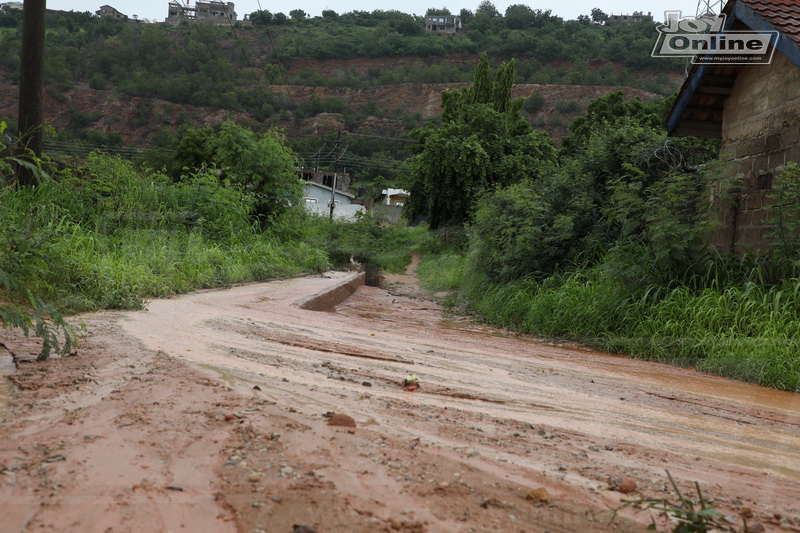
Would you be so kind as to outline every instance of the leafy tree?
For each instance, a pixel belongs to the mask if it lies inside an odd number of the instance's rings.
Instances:
[[[464,8],[463,7],[460,11],[459,15],[463,24],[465,25],[469,24],[472,20],[474,16],[474,14],[471,10]]]
[[[280,12],[274,14],[273,19],[274,24],[279,25],[283,25],[287,23],[288,18],[284,13]]]
[[[407,187],[412,192],[405,209],[409,218],[425,217],[432,228],[450,225],[463,225],[471,219],[477,200],[492,187],[506,185],[538,174],[546,166],[555,162],[555,150],[552,142],[545,133],[532,130],[528,122],[519,113],[523,103],[522,99],[511,100],[515,62],[503,63],[493,77],[487,55],[483,54],[475,71],[473,84],[465,89],[442,92],[443,113],[441,126],[428,125],[413,131],[412,135],[420,141],[417,154],[411,158],[411,173]]]
[[[471,270],[494,282],[510,282],[524,277],[549,273],[587,248],[598,213],[597,200],[590,185],[592,178],[572,163],[565,167],[553,170],[537,179],[527,179],[492,192],[481,201],[472,227],[471,247],[469,264]]]
[[[213,154],[210,149],[210,141],[213,136],[213,130],[209,128],[201,129],[189,128],[187,127],[181,132],[176,140],[175,154],[169,167],[169,172],[173,179],[177,181],[181,180],[183,176],[192,171],[214,166],[214,160]]]
[[[424,30],[422,25],[411,17],[407,17],[392,24],[394,28],[399,34],[406,36],[410,36],[422,34]]]
[[[295,21],[305,20],[308,16],[306,12],[304,10],[300,9],[294,9],[289,12],[289,15],[292,20]]]
[[[501,16],[495,5],[489,0],[483,0],[479,5],[476,10],[475,15],[483,14],[493,18]]]
[[[533,114],[540,110],[543,105],[544,105],[545,101],[544,97],[539,93],[534,93],[526,99],[523,107],[526,112]]]
[[[586,116],[576,118],[569,127],[570,135],[564,139],[562,146],[562,152],[566,154],[572,154],[588,141],[600,126],[615,125],[632,122],[654,128],[662,128],[666,113],[671,105],[672,99],[668,99],[657,103],[644,103],[637,97],[626,101],[623,90],[618,90],[593,100],[588,106]]]
[[[298,206],[302,197],[302,185],[294,169],[299,166],[294,155],[286,145],[284,136],[273,129],[260,135],[231,121],[224,122],[219,131],[209,142],[216,164],[230,182],[238,185],[255,200],[255,215],[265,221],[279,217],[294,206]]]
[[[211,129],[187,129],[180,138],[171,168],[173,179],[184,181],[205,168],[218,168],[222,178],[239,187],[253,199],[253,214],[264,221],[280,216],[292,207],[298,205],[303,190],[295,171],[297,161],[280,133],[271,130],[263,134],[258,134],[229,120],[222,124],[218,132]]]
[[[506,25],[511,29],[517,29],[519,30],[531,27],[536,18],[536,14],[534,12],[529,6],[522,4],[513,4],[506,9],[505,16]]]
[[[272,13],[266,10],[259,10],[250,14],[249,18],[252,22],[253,25],[260,26],[269,24],[272,21],[273,17]]]
[[[608,20],[608,15],[603,11],[599,8],[593,8],[591,11],[591,21],[597,24],[601,24]]]
[[[507,282],[528,276],[546,275],[581,257],[592,260],[601,255],[608,275],[633,290],[645,284],[663,285],[681,277],[691,276],[702,262],[706,220],[708,176],[695,170],[718,153],[712,144],[694,139],[668,139],[661,119],[666,103],[645,104],[635,99],[626,101],[621,92],[599,98],[590,104],[587,116],[574,120],[571,130],[580,132],[570,150],[562,150],[560,166],[538,174],[523,182],[499,188],[482,198],[473,222],[469,270],[493,282]]]
[[[436,16],[449,16],[452,14],[448,8],[445,7],[441,8],[428,8],[425,14],[425,17]]]
[[[336,21],[340,19],[340,18],[339,14],[335,11],[333,10],[327,9],[322,11],[321,15],[322,15],[323,19],[327,20]]]

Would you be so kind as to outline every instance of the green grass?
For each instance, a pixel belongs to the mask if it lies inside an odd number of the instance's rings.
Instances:
[[[466,261],[464,257],[458,254],[452,253],[446,253],[439,255],[423,255],[419,266],[417,270],[417,274],[423,285],[427,289],[433,291],[452,291],[458,289],[461,285],[463,278]]]

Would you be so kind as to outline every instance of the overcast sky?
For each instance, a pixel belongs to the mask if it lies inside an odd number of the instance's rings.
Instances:
[[[351,0],[295,0],[285,3],[273,3],[266,0],[234,0],[235,8],[238,18],[242,19],[244,15],[262,9],[275,13],[280,12],[287,14],[294,9],[302,9],[311,16],[319,16],[324,9],[331,9],[340,14],[356,10],[370,11],[377,10],[397,10],[411,14],[424,15],[428,8],[437,8],[446,7],[452,12],[457,14],[463,7],[475,11],[481,0],[461,0],[457,2],[438,0],[408,0],[403,2],[384,0],[375,0],[368,2],[355,2]],[[635,11],[652,12],[655,20],[662,21],[666,10],[681,10],[686,15],[694,16],[697,6],[697,0],[658,0],[650,2],[638,0],[626,0],[610,2],[602,0],[557,1],[549,0],[549,2],[527,3],[532,9],[551,10],[554,14],[566,19],[576,19],[578,15],[589,14],[592,8],[598,7],[608,14],[631,14]],[[47,0],[47,8],[68,11],[88,11],[93,13],[102,5],[107,3],[130,17],[137,14],[138,18],[162,22],[167,16],[168,0]],[[501,14],[510,5],[524,3],[517,0],[492,2]],[[189,0],[194,4],[195,0]]]

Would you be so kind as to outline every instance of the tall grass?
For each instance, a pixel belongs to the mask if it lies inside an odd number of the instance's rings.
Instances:
[[[307,239],[310,244],[325,249],[334,265],[350,265],[352,260],[365,265],[373,265],[392,273],[403,273],[410,261],[409,251],[428,235],[426,226],[409,227],[399,224],[385,224],[367,214],[360,223],[335,223],[324,217],[315,217],[310,220],[311,228]]]
[[[251,216],[253,199],[240,188],[220,180],[215,172],[203,171],[175,183],[164,174],[140,171],[122,159],[93,153],[83,169],[67,169],[31,188],[0,187],[0,272],[66,314],[99,309],[141,309],[145,300],[205,288],[293,276],[303,272],[322,272],[333,262],[349,262],[349,257],[393,271],[403,271],[409,260],[408,249],[425,236],[426,229],[382,224],[368,219],[360,223],[336,223],[307,215],[301,207],[288,210],[279,218],[259,222]]]
[[[326,249],[286,237],[273,229],[253,223],[248,214],[249,198],[240,190],[219,182],[214,174],[205,174],[178,184],[159,174],[139,172],[123,160],[95,154],[80,172],[68,171],[33,188],[0,187],[0,267],[34,294],[67,313],[104,308],[140,308],[145,299],[185,292],[198,288],[225,286],[235,283],[291,276],[303,272],[318,272],[328,268],[329,261]],[[302,224],[305,215],[300,212],[291,215]]]
[[[450,291],[458,289],[461,285],[463,279],[466,260],[463,256],[455,253],[444,253],[440,255],[427,254],[423,256],[422,260],[417,270],[418,277],[426,288],[433,291]]]

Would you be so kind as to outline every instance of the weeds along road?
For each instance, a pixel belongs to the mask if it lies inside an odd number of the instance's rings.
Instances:
[[[265,532],[480,531],[643,531],[652,518],[666,528],[665,517],[627,508],[611,524],[609,508],[639,497],[678,499],[666,478],[668,469],[683,493],[696,500],[694,482],[733,527],[800,532],[800,396],[737,383],[691,371],[537,341],[444,315],[436,304],[422,298],[411,276],[389,276],[386,290],[366,286],[330,311],[303,310],[296,302],[342,282],[349,274],[330,274],[200,293],[149,303],[147,312],[101,313],[85,317],[89,334],[79,357],[23,366],[14,378],[17,388],[0,429],[0,507],[15,531],[223,531]],[[400,385],[408,373],[416,374],[422,388],[411,393]]]

